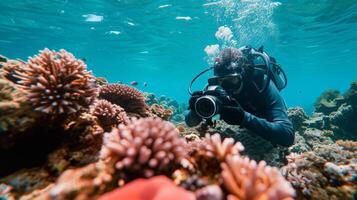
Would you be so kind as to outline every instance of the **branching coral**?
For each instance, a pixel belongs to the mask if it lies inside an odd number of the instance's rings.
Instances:
[[[103,127],[105,131],[110,131],[112,126],[114,126],[122,123],[126,123],[128,120],[128,118],[123,108],[115,104],[110,103],[109,101],[103,100],[97,100],[90,108],[90,114],[91,114],[97,117],[99,121],[101,126]]]
[[[221,136],[218,134],[211,135],[207,134],[203,140],[197,141],[190,143],[191,147],[189,154],[191,157],[191,161],[195,167],[199,171],[197,172],[202,174],[215,176],[220,172],[220,163],[225,161],[227,156],[239,155],[239,152],[243,150],[243,146],[238,141],[236,144],[233,138],[225,138],[222,142]]]
[[[126,126],[121,123],[118,128],[104,134],[103,146],[100,153],[100,158],[110,164],[114,164],[124,178],[132,179],[129,177],[124,176],[143,177],[150,177],[159,174],[169,174],[175,166],[175,165],[180,163],[185,154],[185,149],[183,140],[179,138],[178,134],[174,126],[170,123],[166,122],[159,118],[143,118],[139,119],[135,119]]]
[[[294,195],[294,191],[290,184],[286,181],[280,173],[278,169],[267,166],[264,161],[259,162],[258,164],[254,161],[246,157],[244,158],[240,156],[229,156],[226,160],[221,166],[223,170],[221,174],[222,176],[225,188],[229,191],[230,195],[228,196],[228,200],[259,200],[263,199],[280,200],[282,199],[287,200],[293,199]]]
[[[291,182],[294,187],[297,191],[299,198],[318,199],[353,199],[353,194],[357,187],[357,173],[356,175],[357,165],[355,158],[357,157],[357,152],[355,148],[351,147],[356,145],[356,142],[338,142],[337,144],[327,145],[322,145],[312,151],[301,154],[292,154],[287,157],[288,161],[288,165],[282,168],[282,172],[289,182]]]
[[[141,117],[145,117],[149,116],[149,109],[145,102],[145,98],[143,94],[138,90],[134,88],[127,85],[121,84],[110,84],[101,88],[99,97],[103,99],[107,100],[112,103],[120,106],[124,108],[124,109],[127,113],[132,115]]]
[[[69,114],[74,113],[82,109],[86,109],[97,95],[97,86],[95,82],[95,79],[89,71],[87,71],[86,66],[84,62],[75,58],[72,54],[64,50],[58,52],[47,49],[43,49],[37,56],[29,59],[28,64],[22,67],[23,71],[18,73],[16,77],[20,78],[19,84],[21,84],[26,92],[30,103],[36,111],[57,115],[58,114]]]

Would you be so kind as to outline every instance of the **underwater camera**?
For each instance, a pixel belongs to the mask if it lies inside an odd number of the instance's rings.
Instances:
[[[194,105],[195,113],[196,111],[197,115],[205,119],[207,119],[211,118],[217,114],[218,114],[222,105],[222,102],[218,96],[214,94],[219,87],[219,86],[215,87],[210,87],[206,88],[209,89],[204,91],[203,92],[202,96],[197,99]]]
[[[228,95],[227,90],[241,90],[242,84],[242,78],[240,74],[231,74],[231,75],[219,77],[213,77],[208,80],[208,85],[201,93],[202,96],[199,97],[194,104],[194,109],[197,115],[205,119],[209,119],[213,117],[218,114],[219,114],[221,106],[224,105],[236,106],[237,104],[235,100]]]

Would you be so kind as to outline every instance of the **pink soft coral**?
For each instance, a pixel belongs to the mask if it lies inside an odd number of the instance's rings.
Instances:
[[[224,185],[229,192],[228,200],[292,200],[295,194],[294,190],[291,186],[283,177],[280,173],[278,169],[272,167],[266,166],[266,162],[262,161],[257,164],[256,162],[246,157],[236,156],[231,156],[226,159],[226,162],[222,163],[222,168],[223,170],[221,174],[224,182]]]
[[[101,158],[108,163],[115,164],[115,166],[123,176],[144,177],[150,177],[156,174],[170,174],[171,170],[175,165],[180,163],[185,153],[183,140],[179,138],[178,134],[174,126],[170,123],[158,118],[143,118],[139,119],[135,119],[127,125],[120,124],[118,128],[104,134],[103,145],[100,155]]]

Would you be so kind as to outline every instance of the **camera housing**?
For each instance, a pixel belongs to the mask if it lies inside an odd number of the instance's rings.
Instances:
[[[220,100],[216,97],[212,95],[204,95],[197,99],[195,103],[195,110],[198,116],[203,117],[201,118],[208,119],[214,117],[215,115],[219,113],[221,104]]]
[[[217,85],[213,85],[211,86],[207,86],[207,88],[203,91],[202,92],[202,96],[201,96],[195,101],[194,106],[195,111],[197,115],[205,119],[209,119],[213,117],[219,113],[224,100],[225,99],[229,98],[229,97],[225,91],[221,86]]]

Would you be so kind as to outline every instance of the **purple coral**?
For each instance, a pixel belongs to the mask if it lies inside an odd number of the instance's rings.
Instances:
[[[89,71],[87,71],[86,66],[84,62],[75,58],[72,54],[62,49],[58,52],[50,50],[46,48],[34,57],[29,59],[28,64],[24,65],[21,72],[17,72],[17,76],[20,80],[19,83],[28,94],[29,101],[35,110],[46,113],[57,114],[67,114],[74,113],[84,108],[87,108],[92,101],[97,95],[97,89],[95,79]]]
[[[174,126],[170,123],[158,118],[143,118],[139,119],[135,119],[127,125],[120,124],[117,128],[105,134],[102,148],[100,154],[100,158],[109,164],[114,164],[115,166],[123,176],[123,178],[131,178],[124,176],[143,177],[150,177],[159,174],[169,174],[174,166],[179,163],[184,156],[185,153],[183,140],[179,138],[178,134]]]
[[[147,117],[148,115],[148,111],[149,109],[145,102],[145,98],[143,94],[138,90],[134,88],[127,85],[121,84],[110,84],[101,88],[100,92],[99,97],[124,108],[124,109],[128,114],[132,114],[137,115],[141,117]]]

